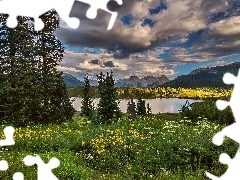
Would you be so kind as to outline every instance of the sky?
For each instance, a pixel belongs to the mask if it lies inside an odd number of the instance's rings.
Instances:
[[[80,26],[76,29],[71,29],[65,22],[61,20],[60,26],[55,33],[57,37],[63,44],[65,48],[65,52],[63,60],[59,63],[58,70],[71,74],[81,80],[87,74],[92,79],[96,79],[96,75],[101,72],[105,73],[113,70],[113,75],[115,80],[129,77],[135,75],[141,78],[148,76],[153,76],[158,77],[164,74],[171,80],[178,76],[188,74],[193,70],[199,68],[218,66],[240,61],[240,0],[123,0],[123,4],[119,5],[114,1],[108,2],[108,9],[119,13],[112,29],[107,32],[107,29],[111,14],[100,9],[95,19],[87,19],[86,12],[90,6],[78,1],[75,2],[70,13],[70,17],[77,17],[80,21]]]

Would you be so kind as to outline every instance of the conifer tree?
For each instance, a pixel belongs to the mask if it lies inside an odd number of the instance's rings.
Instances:
[[[44,107],[41,113],[42,119],[41,121],[59,122],[59,123],[71,119],[74,113],[74,110],[72,106],[69,98],[67,89],[66,85],[63,80],[62,76],[62,72],[57,71],[57,67],[58,63],[62,60],[64,52],[63,44],[53,35],[54,31],[59,27],[60,20],[55,10],[51,10],[41,16],[40,17],[46,26],[40,31],[36,31],[38,53],[37,53],[40,58],[41,62],[39,68],[41,71],[41,76],[40,80],[42,87],[41,89],[44,96],[42,96],[43,100]]]
[[[146,111],[145,100],[142,100],[141,96],[139,99],[138,97],[137,110],[137,114],[140,115],[146,115]]]
[[[97,111],[98,111],[98,116],[97,114],[98,119],[93,120],[97,123],[104,124],[108,124],[112,122],[114,118],[118,119],[121,115],[121,112],[119,106],[118,106],[120,102],[118,101],[118,97],[116,92],[116,88],[114,86],[114,81],[112,71],[111,72],[110,76],[108,72],[107,73],[106,78],[102,80],[102,85],[100,93],[100,98]],[[102,76],[102,73],[100,73],[100,76]]]
[[[99,75],[97,75],[98,87],[98,96],[100,96],[102,89],[104,81],[104,76],[102,72],[101,71]]]
[[[0,92],[0,119],[1,123],[4,123],[20,125],[27,123],[29,115],[32,112],[28,109],[32,106],[28,105],[35,100],[31,96],[33,88],[38,89],[38,88],[32,86],[37,79],[36,73],[33,69],[34,59],[34,46],[33,48],[34,39],[33,28],[26,22],[31,18],[23,17],[18,17],[18,26],[13,29],[6,27],[6,20],[9,15],[2,14],[0,16],[1,25],[0,32],[1,36],[0,43],[0,55],[1,57],[0,61],[1,67]]]
[[[0,117],[1,123],[10,123],[15,126],[19,126],[31,123],[39,123],[43,124],[48,123],[60,122],[71,119],[74,113],[74,110],[68,97],[68,94],[66,86],[61,76],[61,72],[57,72],[56,67],[58,62],[62,59],[64,51],[61,42],[56,39],[52,34],[59,25],[59,19],[55,11],[49,11],[40,17],[45,23],[45,28],[40,31],[34,31],[33,18],[23,17],[18,17],[18,26],[13,29],[7,27],[6,24],[7,15],[1,14],[0,19],[2,24],[0,31],[1,35],[0,44],[1,48],[0,52],[2,72],[0,78],[1,83],[0,98]]]
[[[152,114],[152,112],[151,107],[149,103],[147,103],[147,114]]]
[[[128,102],[127,107],[127,113],[130,114],[129,117],[132,121],[136,116],[136,110],[135,103],[131,97],[131,100]]]
[[[83,97],[82,102],[81,111],[81,115],[84,115],[88,117],[91,117],[92,114],[94,109],[93,104],[92,106],[93,100],[90,94],[91,87],[89,81],[87,74],[84,78],[84,86],[82,92],[82,99]]]

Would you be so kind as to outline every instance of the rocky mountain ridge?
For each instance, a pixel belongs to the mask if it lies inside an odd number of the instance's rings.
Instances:
[[[171,81],[164,75],[163,75],[160,77],[148,76],[141,78],[141,79],[134,75],[135,76],[131,76],[128,78],[120,79],[116,81],[116,86],[119,87],[140,87],[144,88],[151,87],[155,87],[159,85],[161,85],[165,83]]]
[[[181,87],[186,88],[205,87],[210,87],[225,88],[233,86],[231,85],[226,85],[223,81],[223,75],[228,72],[232,74],[237,75],[240,68],[240,62],[235,62],[233,63],[221,66],[209,67],[203,68],[199,68],[192,71],[187,75],[183,75],[179,76],[173,80],[162,85],[162,86],[169,87]]]
[[[138,87],[142,88],[151,87],[155,87],[159,85],[161,85],[167,82],[169,82],[169,79],[165,76],[163,75],[160,77],[147,76],[142,78],[138,78],[137,76],[131,76],[128,78],[120,79],[115,81],[115,87]],[[63,79],[67,85],[68,86],[75,87],[80,86],[81,88],[84,84],[84,82],[78,79],[74,76],[67,73],[63,73],[62,78],[63,76]],[[89,81],[91,86],[96,86],[98,85],[98,81],[96,80],[90,79]]]

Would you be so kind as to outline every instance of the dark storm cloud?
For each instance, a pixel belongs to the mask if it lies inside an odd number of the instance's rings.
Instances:
[[[127,39],[132,38],[131,32],[128,32],[125,37],[121,37],[121,29],[126,27],[121,25],[123,24],[120,20],[118,23],[121,27],[120,26],[120,30],[116,22],[112,30],[106,32],[111,15],[103,10],[98,10],[98,16],[94,20],[90,20],[85,16],[86,12],[90,6],[86,4],[79,2],[75,2],[69,17],[76,17],[80,19],[80,27],[76,30],[71,29],[67,28],[61,28],[57,30],[56,34],[58,37],[64,44],[74,46],[82,46],[94,48],[99,47],[113,51],[115,51],[112,45],[115,41],[116,42],[123,45],[121,55],[116,54],[116,57],[120,56],[121,57],[125,57],[129,54],[137,52],[141,52],[142,49],[146,49],[146,47],[139,46],[139,42],[127,42]],[[123,5],[119,6],[116,2],[109,2],[108,5],[109,9],[113,9],[113,10],[118,12],[118,18],[119,18],[126,13],[132,13],[132,9],[135,3],[140,3],[144,1],[140,0],[131,1],[123,0]],[[160,3],[149,3],[156,5],[152,7],[154,7]]]
[[[106,67],[115,67],[114,63],[112,61],[108,61],[103,63]]]
[[[91,60],[90,63],[97,65],[101,64],[99,63],[101,62],[97,59],[93,59],[95,60]]]

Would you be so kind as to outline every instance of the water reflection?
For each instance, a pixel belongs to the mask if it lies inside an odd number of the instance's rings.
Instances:
[[[165,98],[161,99],[146,99],[145,102],[146,104],[149,103],[151,107],[153,115],[154,114],[161,112],[162,113],[177,113],[183,104],[184,105],[187,100],[191,103],[195,102],[199,102],[201,100],[184,99],[168,98],[170,99]],[[81,104],[82,98],[75,98],[75,101],[72,102],[74,108],[78,111],[82,110],[81,109]],[[129,100],[127,99],[122,99],[119,106],[122,112],[126,112],[127,110],[127,104]],[[95,107],[96,107],[99,102],[99,100],[97,97],[93,102]],[[133,99],[134,102],[137,103],[137,99]]]

